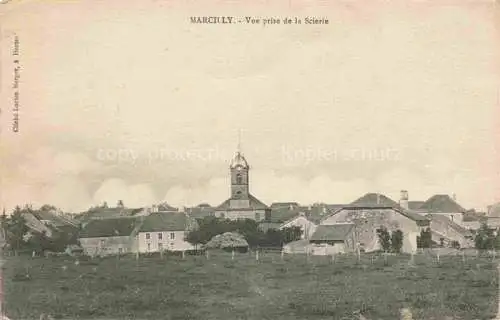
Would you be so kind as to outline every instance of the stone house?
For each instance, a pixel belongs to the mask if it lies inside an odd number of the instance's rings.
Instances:
[[[355,252],[357,246],[357,242],[355,228],[355,224],[351,223],[336,223],[338,224],[326,225],[319,225],[309,240],[311,254],[316,255],[329,255],[341,253]]]
[[[185,240],[187,233],[197,227],[196,221],[182,212],[170,212],[168,213],[154,213],[144,218],[142,223],[137,232],[138,250],[140,252],[180,251],[192,250],[196,248]]]
[[[319,225],[332,225],[340,223],[353,223],[355,236],[361,249],[366,252],[375,251],[381,249],[378,239],[377,231],[380,227],[384,227],[390,232],[401,230],[403,233],[403,244],[402,251],[408,253],[417,251],[417,238],[423,230],[430,226],[430,220],[421,214],[402,209],[396,202],[381,194],[373,193],[369,193],[358,199],[349,205],[342,207],[324,218],[320,221]]]
[[[85,225],[80,233],[79,238],[80,245],[86,255],[95,256],[99,256],[119,254],[133,252],[137,252],[137,246],[136,237],[141,223],[141,218],[133,217],[119,217],[121,218],[99,219],[91,220]]]

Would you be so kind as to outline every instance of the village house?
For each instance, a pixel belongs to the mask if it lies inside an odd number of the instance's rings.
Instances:
[[[463,217],[466,211],[463,207],[456,202],[456,196],[451,197],[445,194],[436,194],[431,197],[426,201],[418,207],[411,210],[419,213],[425,215],[432,214],[436,214],[447,217],[453,222],[457,224],[462,225],[463,221]]]
[[[215,217],[225,218],[233,220],[242,219],[251,219],[257,221],[262,221],[269,217],[270,213],[271,213],[270,208],[250,193],[249,184],[249,173],[250,167],[244,156],[238,148],[238,149],[230,164],[231,193],[230,198],[225,201],[215,208]]]
[[[141,222],[141,217],[120,217],[118,218],[98,219],[90,220],[83,228],[79,236],[79,242],[85,254],[91,256],[98,256],[111,255],[134,252],[138,251],[136,238]]]
[[[332,225],[340,223],[350,223],[354,224],[355,237],[361,250],[368,252],[382,249],[381,248],[378,240],[377,229],[384,227],[390,232],[401,230],[403,234],[403,244],[402,251],[408,253],[417,251],[417,237],[420,236],[421,231],[430,226],[430,220],[423,215],[402,209],[395,201],[381,194],[375,193],[368,193],[352,203],[337,210],[321,220],[319,226]]]
[[[168,212],[166,213],[154,213],[144,218],[137,234],[138,247],[138,251],[142,253],[149,252],[172,251],[183,251],[195,249],[194,246],[185,240],[189,231],[194,230],[197,226],[196,221],[184,213],[182,212]]]
[[[309,240],[310,246],[310,253],[313,255],[329,255],[343,253],[354,252],[357,248],[357,242],[355,228],[355,224],[351,223],[338,223],[331,225],[319,225]]]
[[[425,216],[430,219],[430,226],[432,238],[433,242],[442,247],[449,247],[470,248],[474,246],[473,235],[471,232],[464,227],[454,222],[445,215],[437,214],[429,214]]]

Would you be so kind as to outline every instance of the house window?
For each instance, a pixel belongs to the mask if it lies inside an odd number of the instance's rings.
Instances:
[[[162,240],[162,233],[158,233],[158,239],[161,240]]]
[[[162,251],[163,249],[163,243],[158,243],[158,247],[159,251]]]
[[[225,214],[223,211],[221,214],[220,212],[220,217],[223,218],[225,218]]]
[[[175,234],[176,233],[172,232],[170,234],[170,239],[173,240],[175,239]]]
[[[261,213],[257,212],[255,214],[255,220],[259,221],[260,219],[260,214]]]
[[[119,254],[122,254],[123,252],[123,248],[119,248],[118,251]]]
[[[151,245],[149,242],[147,245],[147,251],[150,251],[151,249]]]
[[[150,238],[150,233],[146,233],[146,235],[145,236],[148,241]]]

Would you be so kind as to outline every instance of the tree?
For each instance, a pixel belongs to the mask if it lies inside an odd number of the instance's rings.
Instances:
[[[381,246],[383,251],[387,252],[390,251],[391,247],[391,239],[390,235],[388,231],[385,227],[381,226],[378,230],[377,228],[377,235]]]
[[[282,229],[281,231],[283,238],[283,243],[287,243],[299,240],[301,239],[303,231],[301,227],[295,226],[291,226],[293,227],[287,227]]]
[[[494,248],[495,247],[496,237],[492,229],[487,226],[487,224],[483,223],[480,228],[477,232],[474,240],[475,244],[475,248],[479,250],[489,250]]]
[[[6,230],[6,241],[12,250],[16,253],[25,246],[24,236],[28,233],[29,229],[23,216],[20,207],[17,205],[12,215],[7,219],[5,224]]]
[[[391,235],[391,245],[392,251],[396,253],[400,253],[403,245],[403,238],[404,236],[402,231],[398,229],[398,230],[393,231]]]
[[[432,236],[430,228],[426,228],[428,229],[422,230],[421,229],[420,236],[417,237],[417,247],[420,248],[431,248],[432,246]]]
[[[122,208],[124,207],[124,203],[123,200],[118,200],[117,205],[117,207]]]

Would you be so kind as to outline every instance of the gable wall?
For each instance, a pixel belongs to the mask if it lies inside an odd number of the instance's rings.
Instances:
[[[363,244],[366,251],[372,251],[380,249],[376,232],[377,229],[383,226],[390,232],[400,229],[403,233],[403,252],[411,252],[417,250],[417,238],[422,228],[413,220],[392,209],[344,209],[322,221],[320,225],[329,225],[337,223],[348,222],[355,224],[355,237],[359,242]]]

